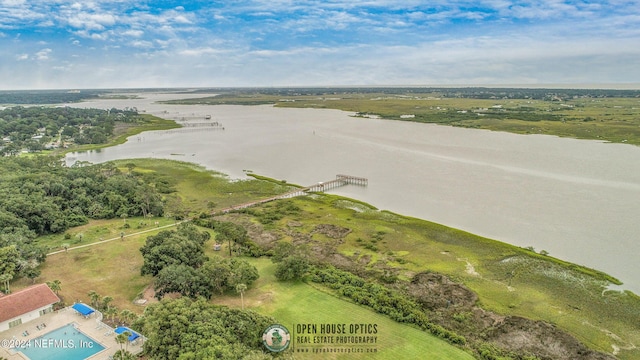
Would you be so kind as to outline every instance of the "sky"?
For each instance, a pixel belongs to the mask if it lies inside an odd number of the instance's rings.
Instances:
[[[570,85],[603,84],[621,88],[640,83],[640,0],[583,1],[431,0],[310,0],[304,1],[270,0],[186,1],[104,0],[0,0],[0,89],[142,88],[147,87],[350,86],[524,85],[565,84]]]

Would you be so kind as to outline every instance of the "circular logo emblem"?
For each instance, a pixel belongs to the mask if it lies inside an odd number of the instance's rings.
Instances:
[[[268,327],[263,333],[263,337],[262,337],[264,346],[269,350],[273,352],[279,352],[283,351],[287,349],[291,341],[290,333],[287,328],[279,324],[275,324]]]

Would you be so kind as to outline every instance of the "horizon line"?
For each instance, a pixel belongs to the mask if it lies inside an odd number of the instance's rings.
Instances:
[[[427,89],[432,88],[464,88],[471,89],[475,88],[498,89],[539,89],[592,90],[640,90],[640,83],[631,82],[627,83],[549,83],[531,84],[513,83],[491,84],[439,84],[409,85],[405,84],[373,85],[368,84],[352,85],[339,84],[333,85],[259,85],[237,86],[151,86],[114,88],[110,87],[80,87],[58,88],[26,88],[0,89],[1,92],[18,91],[66,91],[99,90],[124,90],[128,91],[137,90],[190,90],[213,89],[315,89],[342,88],[346,89],[353,88],[423,88]]]

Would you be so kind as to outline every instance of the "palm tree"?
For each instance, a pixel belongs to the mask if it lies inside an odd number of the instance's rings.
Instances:
[[[110,306],[104,310],[104,315],[112,322],[114,321],[114,317],[118,314],[118,311],[116,307]]]
[[[125,352],[128,347],[129,337],[130,336],[132,335],[130,331],[125,331],[117,335],[115,339],[118,344],[120,344],[120,349],[122,352],[123,348],[122,346],[124,343],[125,347]]]
[[[56,280],[50,281],[46,283],[52,291],[54,291],[56,295],[59,295],[59,291],[61,290],[61,284],[60,280]]]
[[[109,307],[109,303],[114,300],[113,299],[113,298],[109,296],[106,296],[102,298],[102,308],[104,309],[108,309]]]
[[[125,350],[119,350],[113,355],[113,359],[116,360],[135,360],[136,358],[136,356],[129,352]]]
[[[101,297],[97,292],[92,290],[88,294],[89,298],[90,296],[92,306],[97,308],[98,303]]]
[[[134,322],[137,318],[137,315],[133,312],[127,309],[125,309],[120,312],[120,319],[127,323],[129,325]]]
[[[244,306],[243,295],[247,288],[247,285],[243,283],[240,283],[236,285],[236,290],[241,296],[242,310],[244,310]]]

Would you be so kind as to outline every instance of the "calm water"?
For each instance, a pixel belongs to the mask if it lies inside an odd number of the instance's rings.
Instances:
[[[623,280],[626,288],[640,294],[640,240],[640,147],[543,136],[531,136],[404,122],[354,118],[348,113],[333,110],[281,109],[268,106],[186,106],[153,104],[153,100],[178,98],[177,95],[153,94],[144,99],[128,100],[104,100],[83,104],[87,107],[112,108],[134,107],[163,117],[189,122],[203,122],[206,114],[224,125],[225,131],[148,132],[131,138],[125,144],[97,152],[68,155],[68,161],[84,160],[96,163],[116,159],[139,157],[167,158],[195,162],[238,178],[244,178],[243,170],[303,185],[329,180],[340,173],[369,178],[369,187],[345,187],[333,192],[368,202],[380,208],[433,221],[519,246],[532,246],[538,251],[545,250],[554,256],[604,271]]]
[[[30,341],[29,347],[17,349],[32,360],[83,360],[103,350],[103,346],[80,331],[74,328],[71,323],[61,328],[52,331],[44,335]]]

